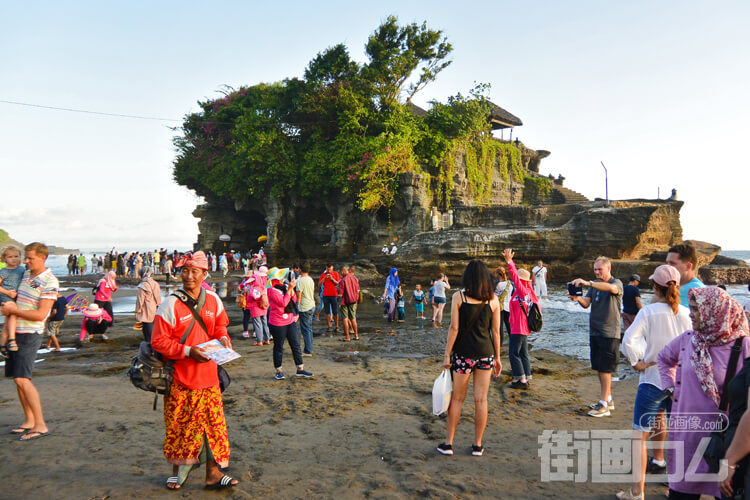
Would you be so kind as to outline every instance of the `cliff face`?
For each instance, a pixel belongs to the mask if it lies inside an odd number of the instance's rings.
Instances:
[[[524,183],[504,179],[497,173],[493,174],[489,205],[481,206],[477,203],[461,159],[457,158],[449,211],[432,207],[434,199],[423,176],[413,173],[401,174],[395,206],[375,212],[360,212],[352,201],[339,194],[308,198],[298,197],[293,193],[284,199],[271,198],[242,205],[213,200],[195,210],[194,215],[200,218],[198,247],[209,249],[258,249],[258,236],[267,235],[265,250],[275,258],[350,261],[356,253],[359,259],[372,258],[382,273],[393,264],[412,275],[427,276],[439,271],[460,274],[469,260],[479,258],[491,265],[500,265],[503,248],[511,247],[516,250],[518,263],[530,266],[540,259],[547,263],[553,281],[563,281],[578,276],[591,276],[593,259],[602,254],[612,259],[615,276],[626,277],[635,272],[647,277],[664,260],[668,247],[683,240],[679,214],[683,202],[674,199],[662,200],[589,201],[579,194],[562,186],[562,178],[558,178],[547,193],[531,189],[541,159],[549,153],[522,148],[522,161],[531,175]],[[750,267],[714,260],[721,248],[696,241],[704,270],[701,275],[708,282],[715,280],[731,283],[750,279]],[[382,259],[380,252],[383,245],[397,239],[399,251],[393,258]],[[231,240],[226,243],[219,240],[219,235],[229,235]]]

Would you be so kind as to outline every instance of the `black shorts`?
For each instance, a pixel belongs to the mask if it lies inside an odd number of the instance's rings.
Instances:
[[[322,302],[324,306],[323,310],[325,314],[338,315],[338,304],[339,296],[322,296]]]
[[[602,373],[611,373],[615,372],[619,359],[619,354],[620,338],[608,338],[597,336],[590,336],[590,357],[592,370]]]
[[[32,373],[36,358],[38,349],[40,348],[42,341],[42,335],[33,333],[16,334],[16,341],[18,345],[18,351],[10,352],[10,358],[6,361],[5,368],[5,377],[32,379]]]

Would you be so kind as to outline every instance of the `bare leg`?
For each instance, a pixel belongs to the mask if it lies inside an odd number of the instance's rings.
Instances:
[[[344,331],[346,340],[350,340],[350,335],[349,330],[350,332],[350,326],[348,318],[344,318],[343,323]]]
[[[638,481],[633,483],[631,492],[635,495],[638,495],[644,491],[647,460],[647,450],[646,445],[650,433],[646,432],[634,431],[634,436],[638,438],[639,454],[634,451],[633,456],[634,458],[633,471],[638,473],[634,478]]]
[[[483,435],[486,428],[488,413],[488,402],[487,397],[491,376],[491,370],[474,370],[474,386],[475,418],[475,440],[474,445],[481,446]]]
[[[218,465],[215,460],[208,458],[206,465],[206,484],[209,485],[214,484],[220,481],[224,474],[219,470]],[[231,484],[237,484],[240,482],[236,479],[233,479]]]
[[[15,378],[14,380],[19,390],[23,395],[19,395],[23,405],[27,420],[30,411],[34,424],[29,435],[35,432],[44,433],[49,431],[44,420],[41,403],[38,391],[32,383],[30,379],[26,378]]]
[[[609,398],[611,394],[611,387],[612,373],[606,373],[598,372],[601,390],[601,401],[608,402]]]
[[[453,372],[453,391],[450,404],[448,411],[445,444],[452,445],[458,423],[460,419],[463,403],[465,399],[471,374],[461,374]]]
[[[16,341],[16,334],[17,316],[12,314],[7,316],[6,317],[5,324],[3,330],[3,337],[5,338],[5,342],[1,345],[5,345],[12,341]],[[17,348],[8,350],[12,350],[16,351],[19,349]]]
[[[35,423],[33,413],[30,409],[24,393],[21,388],[17,383],[17,391],[24,413],[24,422],[19,426],[24,428],[29,429],[33,428]]]
[[[352,319],[351,321],[350,319],[351,327],[352,327],[355,338],[355,339],[359,339],[358,328],[357,322],[356,319]]]
[[[60,346],[57,336],[51,336],[49,342],[54,343],[55,347],[55,351],[60,351]],[[48,345],[48,349],[50,347],[49,343]]]
[[[665,410],[660,410],[656,419],[655,420],[655,424],[652,430],[651,441],[655,443],[653,451],[653,459],[662,462],[664,459],[664,443],[666,440],[667,434],[667,430],[665,414]]]

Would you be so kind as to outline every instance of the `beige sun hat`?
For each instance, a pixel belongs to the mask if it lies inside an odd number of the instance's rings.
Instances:
[[[531,276],[529,271],[525,269],[519,269],[518,272],[518,276],[520,280],[527,281],[531,281]]]
[[[97,319],[102,316],[103,310],[96,304],[90,304],[81,312],[85,317],[91,319]]]

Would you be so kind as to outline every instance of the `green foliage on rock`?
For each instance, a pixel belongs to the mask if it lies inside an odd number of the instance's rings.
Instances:
[[[530,176],[525,178],[524,183],[524,187],[523,202],[526,204],[533,204],[545,201],[551,193],[552,187],[552,183],[550,179],[545,177],[532,177]]]
[[[492,138],[488,118],[492,106],[485,96],[490,86],[480,85],[470,91],[469,96],[455,95],[444,104],[434,100],[426,117],[418,117],[408,108],[411,98],[451,63],[447,58],[453,49],[440,31],[429,29],[425,23],[401,26],[391,15],[369,37],[364,50],[369,60],[362,65],[352,60],[345,45],[337,44],[317,54],[304,70],[304,77],[223,90],[223,97],[199,103],[201,111],[186,116],[180,134],[173,140],[177,151],[173,173],[175,181],[210,199],[220,198],[243,202],[271,197],[337,195],[351,198],[362,211],[392,206],[402,173],[419,172],[427,181],[438,205],[448,205],[456,164],[463,156],[472,193],[479,204],[489,201],[494,168],[506,182],[511,176],[520,182],[525,175],[518,148]]]

